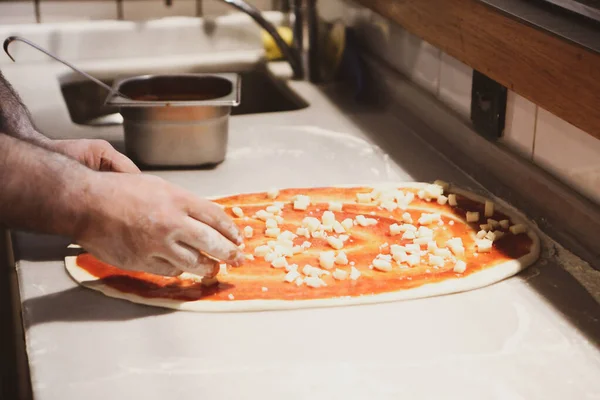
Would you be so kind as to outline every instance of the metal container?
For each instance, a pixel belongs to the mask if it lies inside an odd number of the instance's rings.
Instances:
[[[199,73],[197,74],[169,74],[136,76],[115,81],[113,88],[128,97],[126,99],[111,92],[104,104],[119,107],[123,120],[126,154],[138,164],[154,167],[181,167],[200,166],[220,163],[225,159],[228,135],[228,122],[232,107],[240,104],[240,76],[233,73]]]

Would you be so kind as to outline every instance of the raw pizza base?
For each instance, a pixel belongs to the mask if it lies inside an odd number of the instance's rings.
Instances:
[[[162,298],[148,298],[134,294],[122,292],[103,283],[85,270],[77,265],[75,256],[65,257],[65,267],[69,274],[78,284],[100,292],[107,296],[126,300],[135,303],[171,309],[201,312],[240,312],[278,310],[346,306],[382,303],[438,296],[468,291],[491,285],[517,274],[532,264],[538,259],[540,252],[540,241],[532,224],[522,215],[516,211],[495,204],[495,208],[509,217],[512,223],[525,224],[528,228],[527,234],[532,240],[531,248],[529,253],[517,259],[501,263],[461,278],[426,284],[413,288],[393,292],[322,299],[292,300],[250,300],[214,301],[210,300],[184,301]],[[336,188],[361,187],[381,188],[385,187],[422,189],[429,183],[412,183],[395,183],[371,185],[345,185],[329,186]],[[483,204],[488,199],[468,191],[451,186],[451,192],[458,194]],[[414,206],[410,209],[420,209]],[[229,196],[218,196],[221,198]]]

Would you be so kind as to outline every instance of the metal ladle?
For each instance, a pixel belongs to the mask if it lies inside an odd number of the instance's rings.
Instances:
[[[94,82],[108,91],[126,99],[130,99],[118,91],[112,88],[106,84],[66,61],[56,56],[32,42],[24,38],[17,36],[11,36],[4,40],[3,47],[6,53],[14,63],[16,61],[9,52],[7,47],[14,41],[20,41],[25,43],[44,53],[50,57],[58,61],[90,80]]]

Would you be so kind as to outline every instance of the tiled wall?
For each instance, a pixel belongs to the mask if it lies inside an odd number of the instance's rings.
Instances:
[[[591,136],[519,95],[509,91],[507,103],[505,130],[499,143],[542,167],[595,202],[600,204],[600,140]],[[414,82],[438,98],[468,122],[470,117],[472,74],[473,70],[468,66],[378,15],[347,0],[337,11],[338,16],[353,26],[359,33],[364,48],[407,76]],[[332,0],[339,3],[345,0]]]
[[[172,0],[172,6],[167,6],[165,0],[122,0],[122,18],[126,20],[143,20],[159,18],[167,16],[196,16],[201,13],[203,15],[221,15],[236,11],[221,0]],[[115,19],[119,17],[117,0],[76,0],[72,1],[46,0],[40,0],[40,23],[82,20],[94,20]],[[36,19],[33,0],[31,1],[0,1],[0,24],[36,23]],[[273,0],[249,0],[247,1],[262,10],[272,9]]]

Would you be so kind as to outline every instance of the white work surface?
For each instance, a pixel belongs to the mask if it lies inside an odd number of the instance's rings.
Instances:
[[[65,272],[62,260],[67,253],[67,239],[18,233],[14,240],[33,391],[36,400],[176,399],[180,398],[241,399],[586,399],[600,399],[600,310],[598,304],[561,265],[551,246],[545,245],[541,260],[520,275],[491,286],[466,293],[378,305],[292,311],[215,314],[178,312],[143,306],[109,298],[74,283]],[[304,82],[291,85],[311,106],[301,111],[232,117],[227,160],[213,169],[151,172],[201,195],[209,196],[267,189],[271,187],[443,179],[476,190],[478,185],[415,135],[389,112],[340,104],[339,97]],[[36,122],[50,137],[100,137],[122,146],[122,128],[81,128],[71,124],[55,78],[60,68],[46,66],[4,70],[33,111]]]

